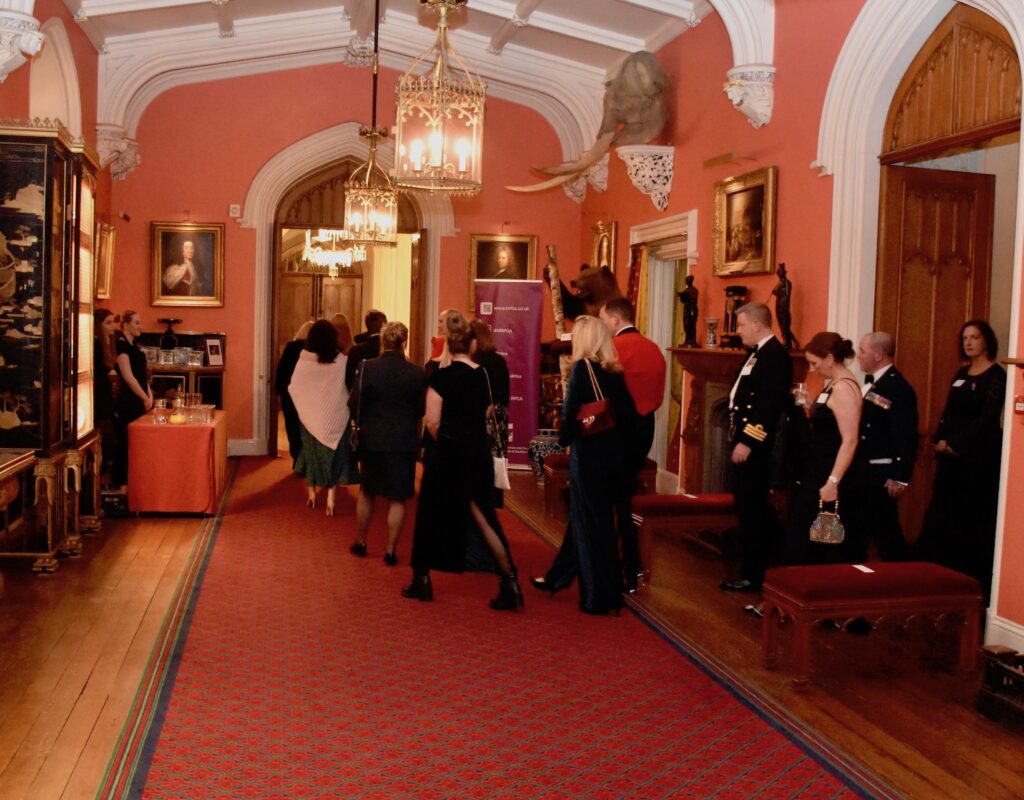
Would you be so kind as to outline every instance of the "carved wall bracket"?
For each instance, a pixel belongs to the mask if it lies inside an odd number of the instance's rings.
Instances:
[[[674,167],[674,146],[643,145],[617,146],[616,152],[626,165],[629,178],[637,189],[649,196],[657,209],[662,212],[667,208]]]
[[[4,81],[8,75],[25,63],[27,59],[37,54],[42,47],[45,37],[39,30],[40,24],[31,14],[7,8],[0,8],[0,82]],[[31,11],[33,5],[30,1],[27,5],[27,11]]]
[[[607,191],[609,157],[607,153],[601,159],[572,181],[563,185],[563,190],[569,198],[580,204],[584,201],[588,184],[598,191]]]
[[[350,38],[346,48],[344,57],[344,61],[347,66],[355,68],[368,67],[372,65],[373,47],[373,36],[371,35],[361,39],[358,35],[354,35]]]
[[[729,80],[722,86],[724,91],[736,109],[748,117],[751,125],[758,129],[770,121],[773,108],[775,67],[770,65],[747,65],[731,68],[728,73]]]
[[[124,128],[120,126],[102,124],[97,126],[97,147],[101,160],[101,167],[110,166],[113,180],[124,180],[141,162],[138,141],[128,137]]]

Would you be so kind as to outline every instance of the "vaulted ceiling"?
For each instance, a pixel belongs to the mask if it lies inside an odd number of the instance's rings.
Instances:
[[[470,67],[487,81],[488,94],[530,106],[546,117],[560,136],[565,157],[574,157],[589,147],[600,124],[603,83],[629,53],[644,49],[655,51],[712,13],[720,14],[730,34],[736,66],[771,68],[775,0],[469,0],[468,6],[450,16],[451,41]],[[143,111],[152,99],[173,86],[247,74],[342,61],[354,66],[365,64],[373,42],[374,0],[64,0],[77,22],[101,52],[98,120],[107,130],[132,140]],[[435,39],[436,15],[417,0],[381,0],[380,55],[382,65],[404,71]]]

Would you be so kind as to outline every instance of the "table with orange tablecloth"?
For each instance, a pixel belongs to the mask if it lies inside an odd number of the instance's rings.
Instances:
[[[218,410],[210,424],[155,424],[151,415],[145,415],[128,425],[129,446],[128,495],[129,510],[135,512],[215,513],[225,486],[227,445],[225,414]]]

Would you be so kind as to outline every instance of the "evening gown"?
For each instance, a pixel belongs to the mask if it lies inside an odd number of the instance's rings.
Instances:
[[[957,372],[950,387],[945,408],[932,441],[945,440],[957,455],[936,454],[936,469],[932,496],[914,552],[916,558],[937,563],[971,576],[980,582],[987,598],[991,588],[1002,442],[1001,418],[1006,382],[1006,371],[997,363],[979,375],[969,375],[967,366]]]
[[[129,424],[145,414],[145,402],[130,389],[118,363],[118,369],[121,385],[121,389],[117,397],[116,434],[116,453],[113,466],[112,479],[116,485],[127,485],[128,471],[128,436],[127,429]],[[131,374],[144,391],[149,387],[147,359],[136,341],[130,342],[122,334],[115,339],[115,350],[117,355],[127,355]]]
[[[855,458],[838,485],[839,511],[846,533],[842,544],[824,544],[809,541],[809,531],[812,523],[819,512],[819,492],[831,473],[842,439],[834,413],[826,404],[836,384],[830,384],[820,393],[811,410],[800,476],[796,484],[784,560],[786,564],[795,565],[838,563],[852,563],[858,551],[859,523],[855,513],[858,503],[858,495],[863,483]],[[839,381],[848,381],[860,390],[856,382],[850,378],[843,378]],[[825,511],[833,510],[831,505],[825,505]]]
[[[622,608],[623,581],[615,522],[614,503],[620,486],[628,477],[629,469],[626,463],[627,444],[637,433],[634,424],[637,414],[622,374],[609,372],[596,363],[592,363],[594,375],[603,395],[611,401],[616,422],[615,428],[588,437],[580,435],[577,415],[582,405],[592,402],[595,398],[585,361],[577,360],[572,368],[562,409],[560,445],[570,447],[569,470],[569,517],[562,546],[544,578],[550,590],[556,591],[570,584],[575,576],[579,578],[580,609],[587,613],[602,614]]]
[[[470,502],[475,503],[512,558],[506,539],[495,510],[493,486],[493,465],[485,424],[485,413],[490,400],[484,369],[454,360],[448,367],[433,369],[428,385],[442,397],[442,413],[437,438],[427,442],[413,537],[412,566],[415,574],[420,575],[436,570],[460,573],[468,569],[484,569],[497,571],[497,565],[471,515]]]

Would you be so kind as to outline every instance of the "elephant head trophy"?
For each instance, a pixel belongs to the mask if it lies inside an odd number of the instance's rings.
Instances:
[[[533,167],[536,171],[553,176],[548,180],[528,186],[508,186],[509,190],[519,192],[536,192],[559,186],[575,179],[600,160],[614,146],[645,144],[653,140],[661,133],[667,118],[664,96],[669,87],[667,78],[655,56],[648,51],[638,51],[627,57],[616,77],[606,83],[603,105],[603,118],[594,145],[575,161],[567,162],[555,167]]]

